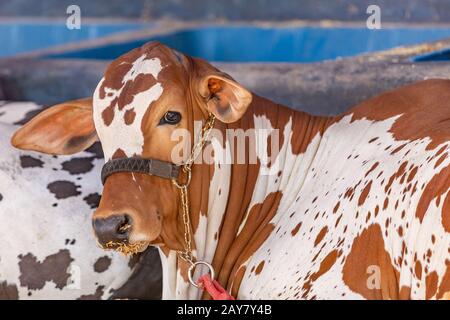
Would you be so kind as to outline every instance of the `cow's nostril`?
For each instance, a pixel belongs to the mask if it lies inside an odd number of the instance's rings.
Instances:
[[[117,233],[120,234],[124,234],[128,232],[131,228],[131,222],[128,215],[124,215],[124,221],[118,226]]]
[[[116,243],[117,242],[121,242],[123,243],[128,241],[128,237],[131,230],[132,224],[131,218],[127,214],[123,214],[117,215],[118,214],[103,218],[97,218],[93,220],[93,226],[97,237],[100,243],[104,245],[110,242]]]

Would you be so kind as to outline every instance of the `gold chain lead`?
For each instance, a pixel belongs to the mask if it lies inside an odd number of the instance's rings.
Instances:
[[[207,121],[203,127],[199,137],[194,145],[190,156],[183,166],[183,170],[187,175],[185,184],[179,184],[177,180],[172,180],[175,186],[180,189],[182,212],[182,218],[184,226],[184,238],[185,246],[184,251],[178,251],[179,257],[192,265],[194,264],[194,258],[192,254],[192,241],[190,227],[190,217],[188,195],[187,189],[191,180],[191,169],[192,165],[202,150],[208,139],[211,131],[214,126],[215,118],[213,114],[209,114]]]

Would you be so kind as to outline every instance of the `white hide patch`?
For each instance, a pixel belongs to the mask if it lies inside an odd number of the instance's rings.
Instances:
[[[171,300],[176,299],[177,285],[177,255],[175,251],[169,251],[169,255],[165,257],[165,255],[159,247],[157,247],[160,256],[162,268],[163,275],[162,276],[163,281],[162,286],[163,289],[162,294],[162,300]]]
[[[41,109],[42,107],[33,102],[18,102],[0,101],[0,122],[8,124],[13,124],[20,121],[24,119],[29,112]]]
[[[99,83],[94,93],[93,108],[93,114],[96,130],[102,145],[106,161],[110,160],[115,151],[120,148],[124,151],[128,158],[142,153],[144,142],[144,137],[141,128],[142,120],[145,114],[152,102],[157,101],[164,91],[161,83],[157,83],[150,88],[135,95],[132,101],[121,110],[116,106],[114,106],[114,117],[112,123],[107,126],[104,122],[102,115],[103,111],[110,105],[112,101],[120,96],[125,85],[129,81],[135,80],[137,76],[144,74],[151,74],[156,80],[159,73],[163,68],[158,58],[145,59],[146,55],[142,55],[141,57],[134,61],[132,67],[124,77],[122,81],[123,86],[118,91],[110,88],[105,88],[106,95],[102,100],[100,97],[100,89],[105,79],[103,78]],[[135,119],[131,125],[127,125],[124,120],[125,112],[132,109],[135,113]]]
[[[443,200],[437,206],[434,198],[421,224],[415,216],[416,208],[424,186],[443,168],[450,164],[450,157],[446,158],[434,168],[437,158],[428,163],[428,159],[445,145],[444,153],[450,151],[449,143],[442,144],[431,150],[426,150],[430,138],[410,142],[397,153],[391,152],[408,141],[396,141],[389,130],[397,117],[377,122],[363,119],[350,122],[351,114],[327,129],[323,137],[316,136],[303,154],[293,155],[290,146],[290,134],[282,149],[280,162],[282,169],[281,179],[259,176],[255,190],[253,203],[261,202],[264,195],[271,191],[281,190],[283,194],[277,213],[272,220],[274,230],[263,244],[246,263],[246,271],[240,287],[238,299],[290,299],[301,298],[305,291],[302,287],[309,275],[318,271],[321,261],[333,250],[343,251],[330,269],[311,284],[311,288],[304,298],[331,299],[354,299],[363,298],[360,294],[353,292],[343,281],[343,266],[355,238],[370,225],[378,224],[381,228],[386,250],[391,257],[393,266],[400,272],[400,285],[411,286],[411,299],[425,299],[425,275],[419,280],[411,270],[415,253],[423,267],[427,267],[430,272],[436,271],[440,282],[446,269],[445,260],[449,258],[450,236],[442,227],[441,214]],[[417,193],[408,193],[403,199],[403,190],[407,187],[396,178],[392,184],[388,207],[382,209],[386,197],[385,186],[389,178],[396,173],[403,161],[408,161],[405,172],[410,173],[413,167],[418,167],[417,174],[407,183],[417,184]],[[358,198],[369,181],[372,181],[370,192],[363,204],[358,207]],[[409,250],[403,258],[402,266],[396,263],[402,254],[403,240]],[[317,246],[313,245],[318,235],[326,226],[328,230]],[[351,200],[343,196],[349,187],[355,187],[354,196]],[[264,266],[258,275],[253,271],[263,260]],[[432,253],[430,262],[425,261],[425,254],[430,249]],[[293,237],[291,232],[301,222],[301,227]],[[375,169],[365,176],[376,162],[380,163]],[[404,231],[402,237],[397,230],[401,225]],[[375,218],[374,209],[378,204],[379,212]],[[404,209],[407,213],[403,219],[400,214]],[[339,207],[334,214],[333,209],[339,201]],[[285,126],[291,131],[290,122]],[[369,143],[376,136],[376,141]],[[433,245],[432,236],[436,239]],[[341,219],[336,227],[337,219]]]

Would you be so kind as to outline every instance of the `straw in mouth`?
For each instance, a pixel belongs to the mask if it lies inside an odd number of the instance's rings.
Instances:
[[[129,243],[117,242],[109,241],[109,242],[105,244],[105,249],[108,250],[114,250],[126,256],[128,256],[136,254],[143,251],[148,245],[148,242],[144,241],[141,241],[133,243]]]

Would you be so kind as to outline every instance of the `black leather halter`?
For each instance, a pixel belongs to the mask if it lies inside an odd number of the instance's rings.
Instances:
[[[126,158],[114,159],[107,162],[104,165],[101,172],[101,178],[103,185],[107,178],[111,175],[118,172],[131,172],[142,173],[156,176],[168,179],[177,179],[180,171],[180,166],[176,165],[172,163],[155,159],[145,159],[137,158],[131,157],[133,158]]]

